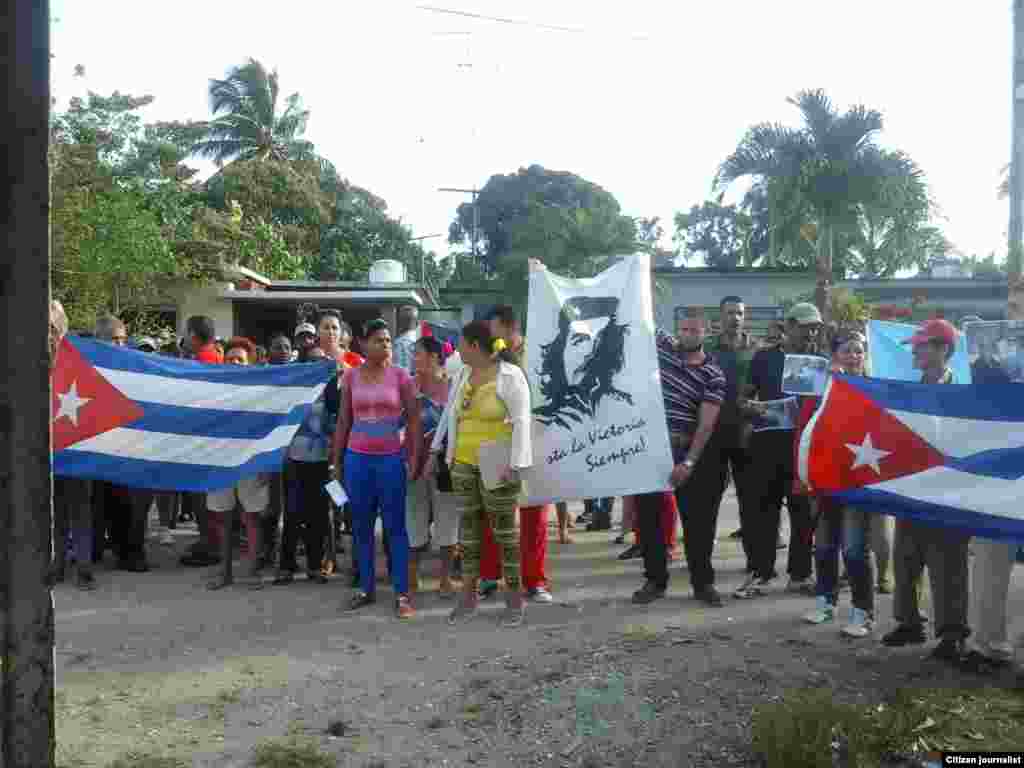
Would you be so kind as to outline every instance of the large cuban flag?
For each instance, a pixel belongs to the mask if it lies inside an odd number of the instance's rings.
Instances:
[[[1019,385],[933,385],[839,376],[832,377],[820,407],[805,429],[799,445],[798,470],[801,480],[816,492],[828,493],[851,505],[956,529],[987,538],[1024,541],[1024,389]]]
[[[53,465],[57,475],[109,481],[125,486],[161,490],[206,492],[231,487],[243,478],[259,473],[280,471],[285,452],[309,408],[336,370],[333,363],[251,367],[210,365],[147,354],[68,335],[59,350],[52,388]]]

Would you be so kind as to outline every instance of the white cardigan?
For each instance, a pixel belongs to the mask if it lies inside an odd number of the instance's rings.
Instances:
[[[524,372],[516,365],[500,360],[496,381],[496,394],[504,403],[508,412],[506,423],[511,424],[513,429],[510,448],[511,468],[518,470],[530,467],[533,463],[531,430],[532,426],[529,386]],[[448,439],[445,461],[450,467],[454,461],[458,424],[458,411],[457,404],[461,402],[463,391],[473,370],[466,365],[459,372],[449,394],[448,400],[432,442],[430,452],[439,454],[446,435]]]

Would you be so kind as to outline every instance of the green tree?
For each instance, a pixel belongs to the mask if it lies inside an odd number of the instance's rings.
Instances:
[[[235,159],[315,159],[313,144],[303,138],[310,114],[304,107],[299,93],[293,93],[284,99],[284,109],[280,110],[279,98],[280,94],[279,77],[276,70],[268,71],[262,63],[250,57],[244,64],[232,68],[224,79],[210,79],[209,90],[211,111],[215,118],[206,125],[206,137],[194,145],[193,150],[197,155],[211,159],[220,165]]]
[[[854,230],[869,205],[891,213],[918,205],[919,198],[928,199],[922,173],[906,154],[881,149],[874,140],[883,125],[881,113],[858,105],[841,114],[822,90],[803,91],[787,101],[800,110],[804,123],[798,130],[775,124],[760,124],[751,128],[735,150],[720,166],[714,186],[722,190],[737,179],[748,177],[764,187],[769,200],[772,233],[777,237],[783,232],[812,231],[817,279],[816,301],[825,313],[830,309],[828,298],[835,268],[844,268],[843,260],[836,264],[836,245],[843,232]]]
[[[723,205],[721,194],[715,201],[706,201],[700,206],[692,206],[688,213],[678,212],[674,216],[675,232],[674,239],[684,260],[694,256],[702,257],[706,266],[722,270],[729,270],[749,263],[748,239],[752,229],[750,218],[734,205]]]
[[[529,255],[549,261],[551,268],[563,274],[592,275],[610,256],[635,250],[638,244],[636,222],[623,214],[616,199],[603,188],[572,173],[548,170],[539,165],[532,165],[515,173],[493,175],[480,191],[476,201],[481,250],[481,266],[484,273],[490,275],[507,272],[506,260],[511,258],[515,269],[524,268],[526,254],[514,252],[535,249]],[[473,203],[462,203],[449,232],[449,243],[465,247],[475,228]]]

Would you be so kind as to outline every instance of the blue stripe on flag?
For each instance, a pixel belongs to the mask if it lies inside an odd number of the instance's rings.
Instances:
[[[983,451],[963,458],[946,457],[945,465],[953,469],[977,475],[1013,480],[1024,477],[1024,448],[1010,448]]]
[[[337,372],[336,364],[330,361],[267,366],[214,365],[144,353],[74,336],[67,336],[68,340],[96,367],[159,376],[187,381],[204,381],[223,384],[273,386],[315,386],[323,384]]]
[[[265,437],[277,427],[301,424],[311,406],[299,405],[286,414],[232,411],[194,408],[135,401],[144,411],[143,418],[123,426],[151,432],[219,438],[232,438],[256,440]]]
[[[1009,541],[1024,541],[1024,519],[1014,519],[919,501],[899,494],[866,487],[832,494],[833,498],[866,511],[892,515],[899,518],[955,530],[965,536],[978,536],[984,538]]]
[[[287,447],[256,455],[240,467],[223,467],[195,464],[186,464],[126,458],[85,451],[62,451],[53,456],[53,470],[55,475],[81,477],[110,482],[121,486],[154,490],[190,492],[208,492],[234,487],[241,478],[259,473],[281,473]]]
[[[839,378],[859,389],[885,409],[920,413],[929,415],[989,421],[1024,422],[1024,388],[1019,384],[961,385],[927,385],[838,375]]]

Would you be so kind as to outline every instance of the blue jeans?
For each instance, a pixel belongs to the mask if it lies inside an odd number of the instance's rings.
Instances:
[[[401,454],[378,456],[347,451],[344,460],[344,484],[351,504],[355,550],[357,554],[360,589],[368,595],[375,592],[375,528],[378,510],[382,518],[391,564],[391,578],[396,595],[408,593],[409,544],[406,525],[405,510],[407,481],[405,460]]]
[[[874,583],[873,568],[868,547],[870,531],[871,513],[848,507],[841,508],[828,498],[819,500],[820,510],[815,542],[815,556],[817,572],[816,594],[827,598],[832,605],[836,605],[838,597],[838,575],[840,550],[845,560],[852,593],[852,604],[870,615],[874,614]]]

